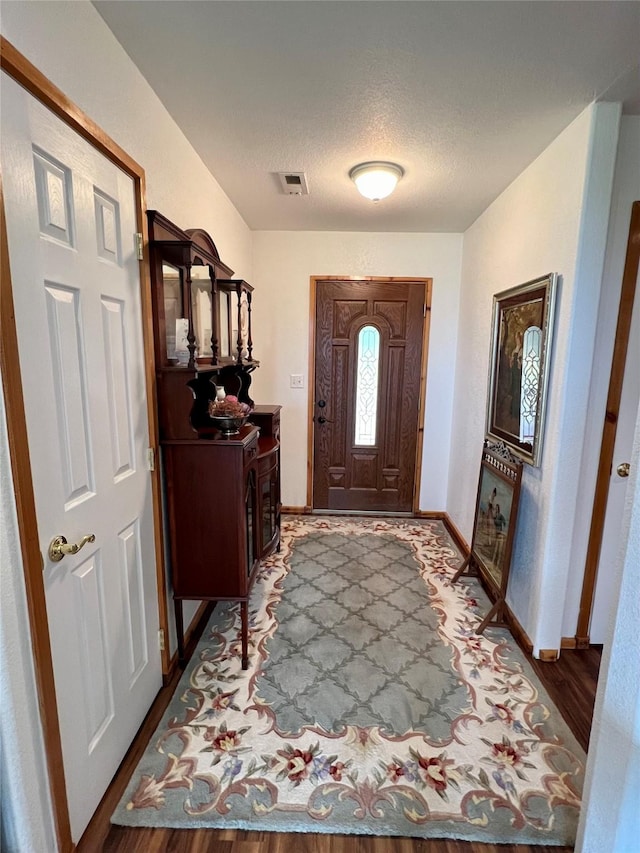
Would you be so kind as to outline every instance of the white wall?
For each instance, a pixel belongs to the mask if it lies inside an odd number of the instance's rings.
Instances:
[[[3,35],[145,169],[147,182],[147,207],[159,210],[182,228],[201,227],[210,232],[224,262],[233,268],[237,276],[252,281],[251,250],[251,232],[174,121],[90,2],[79,0],[48,2],[29,0],[29,2],[2,2],[0,26]]]
[[[34,853],[38,851],[54,851],[56,846],[47,783],[47,770],[44,758],[44,746],[39,715],[22,568],[20,542],[11,472],[3,393],[0,382],[0,709],[0,849],[8,853]]]
[[[623,116],[621,120],[603,279],[600,297],[596,338],[590,386],[585,444],[580,473],[573,556],[574,563],[584,567],[592,512],[596,478],[606,406],[620,296],[628,236],[632,203],[640,197],[640,116]],[[582,572],[574,571],[569,578],[562,631],[563,636],[575,636],[583,578]],[[612,587],[616,587],[618,579],[613,576],[613,567],[609,566],[607,575]],[[630,350],[629,358],[638,360],[638,353]],[[640,290],[636,300],[640,303]],[[609,599],[605,596],[603,607]],[[599,601],[594,600],[594,608]]]
[[[211,232],[223,260],[240,276],[252,281],[251,232],[90,2],[2,2],[0,26],[3,35],[146,170],[148,208],[156,208],[184,228],[201,227]],[[16,792],[10,786],[2,795],[3,840],[10,851],[25,853],[54,850],[53,833],[45,786],[33,782],[44,778],[41,749],[37,748],[40,735],[34,682],[30,664],[31,650],[25,614],[24,584],[17,549],[12,547],[10,561],[2,560],[3,629],[0,639],[3,668],[1,681],[3,719],[12,720],[12,701],[21,709],[21,752],[13,756],[5,742],[2,765],[9,757],[14,780],[26,780]],[[15,522],[8,467],[2,465],[1,529],[13,530]],[[185,621],[188,625],[197,606],[197,601],[185,604]],[[5,604],[9,613],[5,623]]]
[[[449,514],[467,538],[471,536],[477,479],[484,429],[492,302],[492,294],[550,272],[559,272],[561,279],[557,300],[543,456],[540,469],[525,465],[515,546],[509,583],[508,602],[534,644],[534,654],[541,648],[559,649],[577,495],[577,487],[586,423],[586,410],[619,119],[619,104],[598,104],[586,109],[501,195],[464,234],[463,262],[452,444],[455,449],[449,471]]]
[[[307,406],[310,378],[308,374],[309,358],[310,275],[432,277],[433,284],[420,508],[444,511],[446,507],[458,311],[462,238],[460,234],[352,233],[320,232],[255,232],[254,239],[255,326],[260,332],[255,354],[262,362],[252,387],[256,401],[282,404],[282,501],[287,506],[306,505],[307,467]],[[288,386],[291,373],[304,374],[304,390],[293,390]]]

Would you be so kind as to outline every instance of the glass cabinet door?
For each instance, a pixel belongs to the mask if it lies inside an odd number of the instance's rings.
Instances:
[[[182,301],[182,282],[180,269],[164,262],[162,264],[164,310],[166,337],[166,359],[173,362],[176,358],[176,321],[184,316]]]
[[[246,538],[247,568],[247,574],[250,575],[256,558],[255,535],[256,535],[255,524],[255,500],[256,496],[255,481],[255,473],[251,470],[247,476],[245,494],[245,516]]]
[[[260,487],[262,538],[262,547],[263,551],[267,547],[271,540],[274,532],[273,525],[273,499],[271,478],[266,478],[261,481]]]
[[[264,556],[266,551],[272,543],[276,534],[278,503],[278,469],[277,465],[259,479],[259,504],[260,546],[260,557]]]
[[[211,359],[212,354],[213,311],[212,300],[212,284],[209,266],[193,265],[191,269],[191,291],[193,326],[197,346],[196,357]]]

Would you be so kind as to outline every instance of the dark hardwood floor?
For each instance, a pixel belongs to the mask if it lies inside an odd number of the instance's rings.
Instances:
[[[149,714],[77,848],[78,853],[569,853],[570,847],[517,845],[498,845],[442,839],[422,840],[418,839],[316,834],[305,835],[235,830],[186,830],[131,828],[111,825],[109,821],[130,777],[173,694],[181,672],[176,672],[169,683],[161,690]],[[583,748],[587,750],[601,654],[600,647],[582,651],[564,650],[557,662],[531,661],[536,672]],[[186,653],[191,654],[196,640],[207,621],[206,614]]]

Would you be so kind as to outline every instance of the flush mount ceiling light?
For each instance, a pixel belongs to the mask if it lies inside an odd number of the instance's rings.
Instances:
[[[376,202],[390,195],[394,190],[399,180],[404,174],[402,167],[390,162],[374,161],[356,165],[349,171],[349,176],[354,182],[358,190],[363,196]]]

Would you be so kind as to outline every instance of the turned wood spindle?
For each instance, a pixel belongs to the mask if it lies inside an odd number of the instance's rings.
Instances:
[[[252,340],[252,331],[251,333],[252,325],[251,317],[252,305],[252,295],[251,291],[247,291],[247,312],[248,316],[247,327],[247,349],[248,353],[247,358],[248,361],[253,361],[252,354],[253,345]]]

